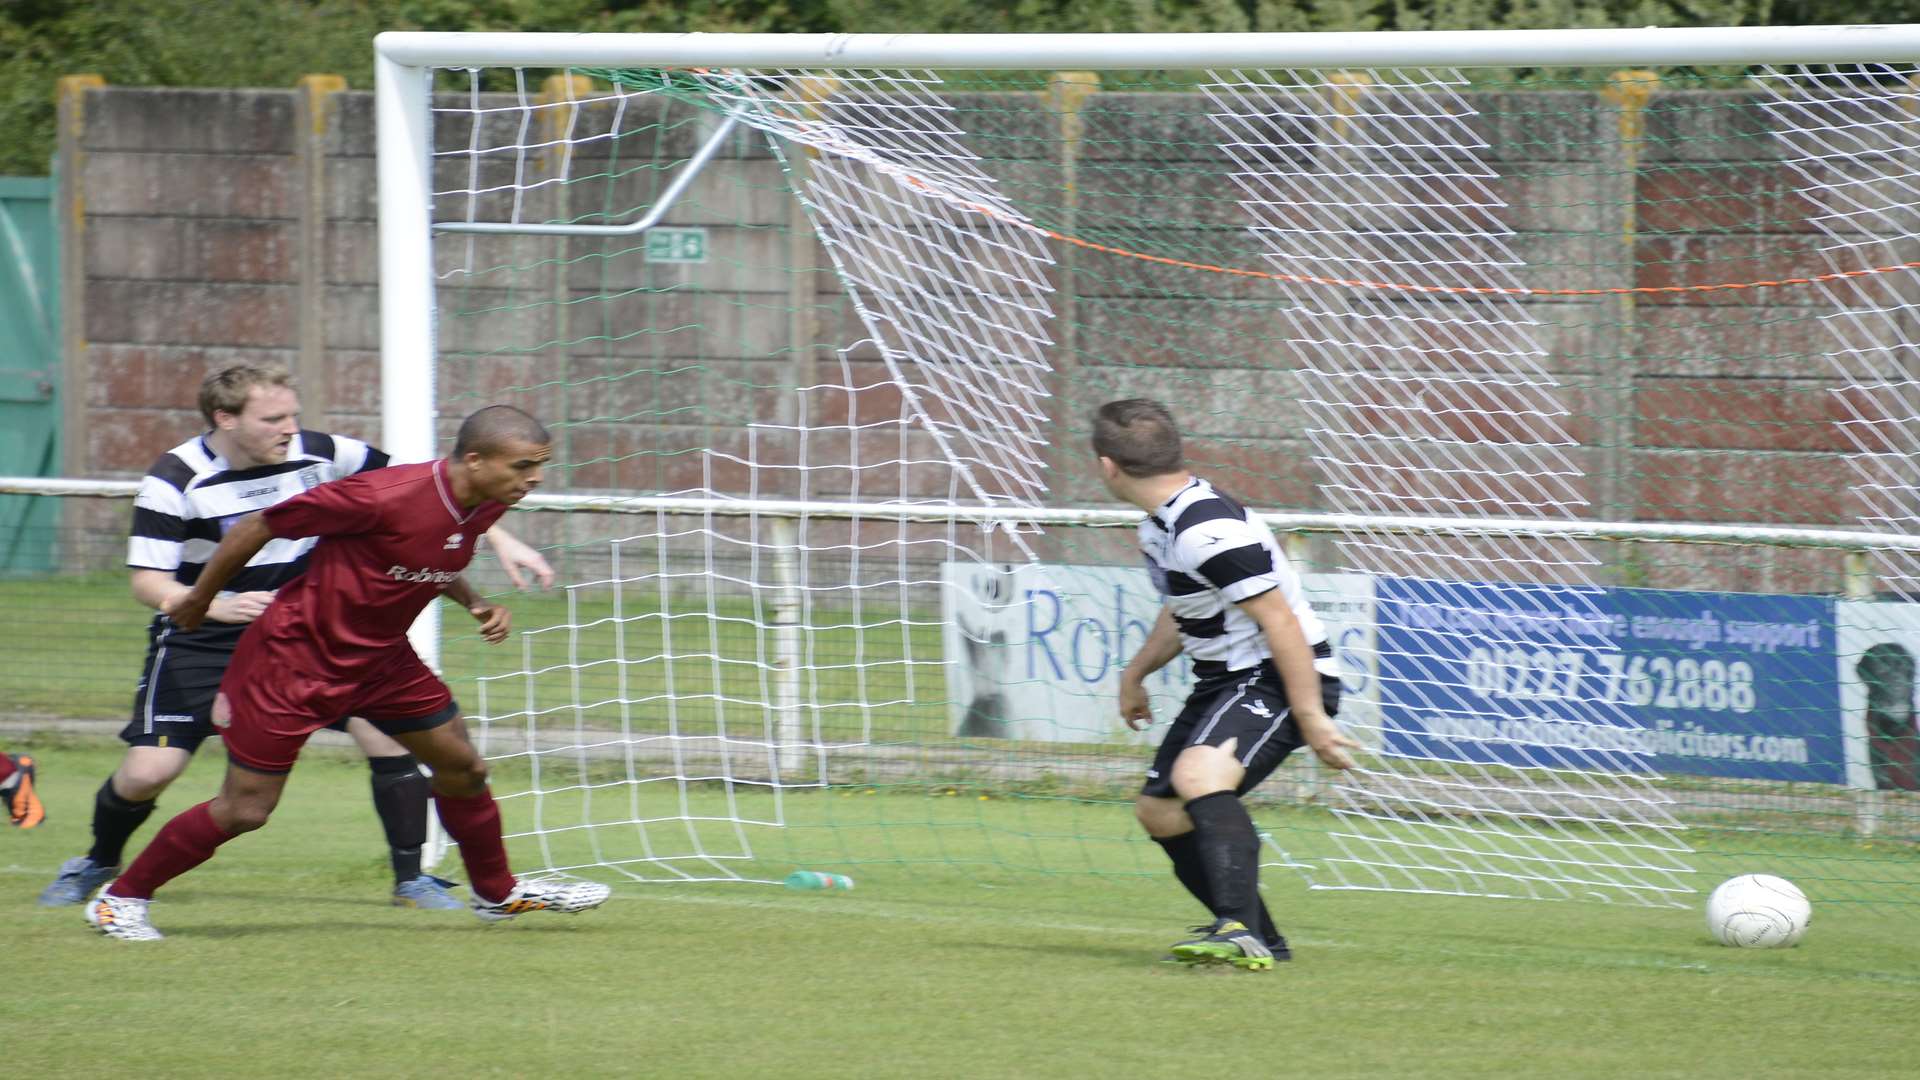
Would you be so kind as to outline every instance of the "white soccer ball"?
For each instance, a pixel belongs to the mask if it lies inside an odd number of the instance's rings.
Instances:
[[[1790,882],[1774,875],[1749,874],[1728,879],[1716,888],[1706,903],[1709,933],[1722,945],[1746,948],[1784,948],[1798,944],[1810,922],[1811,906],[1804,894]]]

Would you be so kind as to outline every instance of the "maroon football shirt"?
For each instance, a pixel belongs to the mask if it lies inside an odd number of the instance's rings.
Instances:
[[[276,646],[307,653],[316,665],[346,674],[374,663],[404,639],[415,619],[472,560],[477,539],[509,508],[493,500],[465,510],[454,499],[444,460],[374,470],[335,480],[261,511],[272,534],[282,538],[318,537],[306,572],[282,589],[251,631],[268,636]]]

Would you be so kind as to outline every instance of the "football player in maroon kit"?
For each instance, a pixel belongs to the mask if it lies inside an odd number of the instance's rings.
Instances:
[[[434,800],[443,826],[459,846],[470,879],[471,909],[485,921],[499,921],[533,910],[577,912],[603,904],[611,890],[595,882],[517,881],[508,868],[499,813],[487,785],[487,774],[446,685],[417,658],[405,635],[420,611],[443,593],[470,612],[489,643],[504,641],[511,625],[508,611],[481,598],[462,577],[479,536],[538,485],[551,454],[551,437],[532,416],[508,406],[491,406],[465,419],[449,458],[347,476],[243,518],[228,531],[191,590],[167,602],[166,615],[186,630],[199,625],[218,590],[274,537],[319,537],[306,574],[281,590],[274,604],[247,628],[221,685],[229,721],[224,737],[231,763],[219,795],[174,817],[120,877],[104,886],[86,908],[88,922],[106,935],[125,940],[160,939],[148,918],[147,903],[160,886],[209,859],[222,843],[267,823],[306,738],[343,715],[362,716],[401,743],[432,770]]]
[[[0,752],[0,801],[4,806],[9,822],[16,827],[29,829],[37,827],[44,819],[44,806],[38,796],[34,782],[36,778],[36,763],[30,755],[13,756]]]

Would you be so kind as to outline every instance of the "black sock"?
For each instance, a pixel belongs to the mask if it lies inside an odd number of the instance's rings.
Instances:
[[[1259,897],[1256,884],[1256,902],[1258,906],[1258,913],[1259,923],[1254,929],[1261,934],[1263,941],[1270,947],[1284,942],[1284,938],[1276,927],[1266,906],[1263,899]]]
[[[1215,915],[1212,892],[1200,857],[1196,831],[1174,836],[1153,838],[1166,852],[1173,864],[1175,876],[1202,905]],[[1263,900],[1256,894],[1259,923],[1253,927],[1269,946],[1285,939],[1278,931]]]
[[[1191,831],[1175,836],[1154,838],[1171,860],[1175,877],[1208,911],[1218,915],[1214,910],[1213,894],[1200,858],[1196,832]]]
[[[114,790],[110,776],[97,792],[92,824],[94,843],[88,856],[97,866],[120,866],[127,841],[154,811],[156,801],[133,802],[120,797]]]
[[[396,885],[411,880],[421,875],[421,853],[426,837],[428,808],[431,796],[431,782],[419,769],[415,757],[408,755],[370,758],[372,797],[387,837]]]
[[[1187,802],[1186,809],[1195,825],[1195,845],[1214,901],[1213,910],[1222,918],[1237,920],[1256,932],[1264,933],[1261,917],[1263,905],[1258,890],[1258,836],[1243,804],[1235,793],[1223,790]]]

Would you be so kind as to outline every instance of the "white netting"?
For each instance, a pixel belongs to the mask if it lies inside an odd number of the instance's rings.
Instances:
[[[1047,388],[1048,251],[980,169],[963,132],[948,119],[934,74],[709,76],[715,102],[767,134],[811,151],[802,197],[817,232],[916,424],[930,434],[965,486],[964,496],[987,505],[1038,506],[1044,494],[1043,462]]]
[[[1850,457],[1863,526],[1909,536],[1920,523],[1920,385],[1915,379],[1919,356],[1911,329],[1920,296],[1914,275],[1877,272],[1920,261],[1916,206],[1920,206],[1920,134],[1913,120],[1920,111],[1920,70],[1910,65],[1855,65],[1839,69],[1784,71],[1768,67],[1759,77],[1767,95],[1763,105],[1784,164],[1798,178],[1808,222],[1826,242],[1817,248],[1821,267],[1832,275],[1860,275],[1820,281],[1819,288],[1834,313],[1824,321],[1835,343],[1828,357],[1842,383],[1832,391],[1843,414],[1838,423],[1857,452]],[[1909,552],[1878,551],[1879,567],[1890,588],[1912,596],[1920,585],[1920,569]]]
[[[1298,365],[1323,492],[1334,509],[1360,514],[1477,516],[1537,520],[1574,517],[1587,503],[1561,419],[1569,414],[1520,300],[1525,262],[1514,250],[1472,102],[1459,72],[1373,72],[1361,77],[1289,71],[1235,75],[1202,85],[1253,235],[1291,303],[1282,332]],[[1369,744],[1399,748],[1332,786],[1343,856],[1327,863],[1334,883],[1346,886],[1647,900],[1684,890],[1685,846],[1653,776],[1629,754],[1593,754],[1593,734],[1636,725],[1618,704],[1573,693],[1562,697],[1554,734],[1502,737],[1493,726],[1511,716],[1464,711],[1448,687],[1406,688],[1434,699],[1425,726],[1444,718],[1465,736],[1404,743],[1404,732],[1363,731]],[[1570,621],[1600,622],[1590,570],[1599,562],[1578,540],[1525,536],[1499,545],[1408,538],[1360,526],[1339,537],[1344,569],[1426,581],[1395,605],[1444,613],[1448,624],[1418,641],[1437,654],[1528,649],[1534,635],[1505,629],[1513,595],[1474,582],[1543,582],[1544,604],[1566,611]],[[1591,661],[1620,651],[1607,632],[1562,643]],[[1369,284],[1331,288],[1304,278]]]
[[[1083,410],[1105,398],[1156,395],[1196,429],[1227,432],[1196,463],[1259,506],[1289,501],[1359,516],[1323,550],[1327,602],[1365,608],[1364,659],[1395,707],[1361,702],[1344,717],[1374,751],[1342,778],[1293,770],[1275,784],[1335,815],[1308,875],[1318,886],[1668,903],[1693,887],[1672,788],[1653,768],[1605,590],[1624,576],[1597,545],[1513,522],[1566,522],[1632,503],[1637,458],[1603,458],[1592,371],[1618,341],[1639,254],[1615,236],[1567,239],[1614,169],[1632,171],[1642,149],[1610,84],[1547,92],[1530,120],[1456,71],[1229,71],[1171,91],[1101,93],[1084,108],[1039,78],[1020,94],[951,86],[935,72],[713,70],[568,74],[537,94],[527,73],[462,73],[438,111],[439,222],[614,226],[660,212],[661,225],[637,235],[441,237],[448,384],[475,400],[517,394],[562,423],[571,491],[702,495],[741,502],[743,516],[658,514],[623,528],[573,519],[557,537],[576,561],[565,618],[526,637],[520,669],[483,678],[487,754],[530,778],[510,793],[550,869],[615,865],[638,877],[754,876],[754,826],[791,824],[784,798],[796,787],[864,781],[1125,784],[1145,758],[1115,733],[1109,689],[1146,589],[1124,536],[1035,526],[1029,513],[1105,499],[1086,482]],[[1862,522],[1897,533],[1913,523],[1912,277],[1882,272],[1917,257],[1902,192],[1915,192],[1911,84],[1862,92],[1773,71],[1771,90],[1711,99],[1742,139],[1763,130],[1803,181],[1765,197],[1816,206],[1829,269],[1875,271],[1857,280],[1809,275],[1801,302],[1835,331]],[[763,499],[918,505],[922,512],[779,517],[751,510]],[[1011,703],[1042,664],[1105,673],[1038,706]],[[1483,519],[1488,535],[1423,533],[1365,523],[1386,516]],[[1511,176],[1515,140],[1550,142],[1545,176]],[[1673,257],[1681,281],[1724,281],[1709,259]],[[1723,481],[1722,520],[1741,520],[1740,484]],[[1906,555],[1886,554],[1887,582],[1907,582]],[[978,527],[982,505],[1010,532]]]

